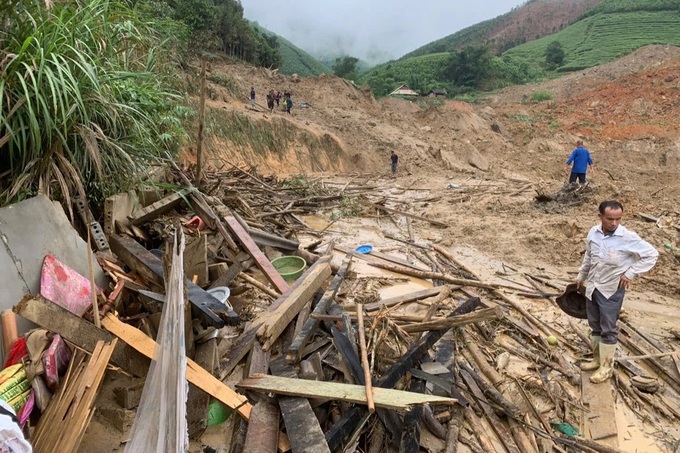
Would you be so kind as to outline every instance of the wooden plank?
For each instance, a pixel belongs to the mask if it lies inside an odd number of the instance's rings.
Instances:
[[[239,274],[244,269],[242,264],[236,260],[232,265],[228,267],[227,271],[223,273],[211,284],[210,289],[223,286],[228,286]]]
[[[325,256],[325,261],[306,277],[298,287],[282,302],[278,308],[270,312],[266,312],[264,316],[260,319],[262,323],[257,333],[258,339],[263,342],[263,350],[269,350],[273,344],[278,338],[286,327],[293,319],[311,299],[316,291],[317,291],[331,274],[331,268],[328,262],[329,258]]]
[[[226,378],[251,349],[256,338],[257,332],[262,324],[262,320],[268,313],[277,309],[288,297],[294,291],[298,289],[307,278],[307,276],[315,272],[317,268],[329,261],[320,259],[309,267],[301,277],[284,293],[268,307],[266,311],[260,314],[256,319],[252,321],[251,326],[240,335],[220,361],[220,379]]]
[[[187,426],[190,438],[196,439],[207,429],[209,412],[210,395],[193,384],[190,384],[186,405],[186,410]],[[195,362],[213,376],[218,362],[217,351],[217,338],[212,338],[207,341],[196,346]]]
[[[424,221],[436,226],[447,228],[448,224],[431,219],[424,217],[412,214],[406,212],[391,208],[386,207],[378,204],[365,201],[358,200],[361,204],[379,209],[384,211],[401,215],[414,219]]]
[[[242,244],[253,258],[260,269],[275,287],[282,293],[288,289],[289,285],[281,276],[268,259],[255,243],[249,234],[233,216],[227,216],[224,219],[231,232],[238,237]]]
[[[107,198],[104,203],[104,231],[106,235],[111,235],[116,233],[116,222],[117,222],[126,227],[129,221],[128,218],[133,212],[135,204],[139,202],[136,195],[133,195],[133,191],[126,193],[120,193]]]
[[[279,423],[280,413],[277,406],[267,401],[261,401],[254,405],[248,425],[248,428],[243,449],[243,453],[276,453],[279,433]]]
[[[118,258],[147,280],[153,283],[160,288],[164,288],[164,272],[161,260],[133,239],[122,235],[111,235],[110,240],[111,248]],[[207,323],[218,328],[222,327],[226,324],[233,325],[238,325],[240,318],[233,310],[225,305],[219,300],[198,286],[192,283],[189,279],[185,279],[189,301],[192,303],[192,311],[195,316],[202,319]]]
[[[597,440],[613,447],[618,447],[618,430],[616,421],[614,393],[610,381],[602,384],[594,384],[590,382],[589,378],[594,372],[582,372],[581,379],[582,404],[591,410],[584,414],[585,427],[587,436],[593,440]]]
[[[486,399],[474,379],[465,371],[461,369],[460,375],[463,379],[476,399],[481,402],[480,405],[488,419],[490,424],[509,453],[520,453],[519,449],[515,443],[511,434],[496,414],[489,404],[485,404]]]
[[[194,275],[198,276],[196,284],[201,287],[205,287],[209,281],[208,276],[207,240],[207,235],[203,234],[195,238],[189,238],[186,243],[183,259],[184,265],[184,273],[188,279],[192,280]]]
[[[226,405],[239,413],[243,418],[248,419],[252,407],[245,397],[237,393],[228,387],[192,360],[187,357],[187,380]],[[157,343],[139,330],[133,327],[123,323],[110,313],[102,321],[102,327],[115,335],[137,351],[147,357],[152,358],[154,354]]]
[[[292,378],[260,374],[243,380],[236,386],[240,388],[274,393],[280,395],[337,400],[366,405],[367,401],[366,390],[364,386],[332,382],[314,381]],[[451,405],[457,403],[455,399],[451,398],[397,390],[374,387],[373,392],[376,407],[382,407],[396,410],[409,411],[416,405],[428,403],[433,404],[444,404]]]
[[[96,328],[93,324],[73,314],[59,306],[39,296],[33,297],[28,296],[13,308],[14,312],[24,318],[37,324],[46,330],[60,334],[64,339],[91,353],[99,341],[110,342],[114,340],[115,336],[101,329]],[[149,366],[149,360],[129,346],[119,341],[114,348],[111,360],[115,365],[132,374],[139,377],[146,376]]]
[[[298,453],[331,453],[316,416],[308,400],[304,398],[281,396],[277,398],[291,446],[293,452]],[[281,358],[271,363],[271,371],[282,379],[297,380],[294,370]]]
[[[72,452],[77,451],[94,412],[93,406],[107,367],[118,340],[115,337],[111,343],[98,342],[83,368],[79,367],[78,372],[74,379],[66,379],[59,392],[54,398],[36,428],[35,436],[32,441],[36,453],[59,452]]]
[[[439,295],[442,291],[444,287],[434,287],[390,298],[383,299],[377,302],[364,305],[364,309],[367,311],[374,311],[378,310],[384,306],[389,307],[403,303],[407,303]]]
[[[313,315],[321,315],[326,313],[344,279],[346,273],[349,269],[352,257],[350,255],[345,257],[345,260],[329,286],[312,312]],[[320,320],[310,316],[306,321],[298,335],[293,340],[289,348],[286,356],[288,361],[295,362],[300,361],[300,351],[311,338],[319,325]]]
[[[422,405],[417,405],[407,412],[404,417],[403,423],[403,427],[400,439],[400,447],[399,451],[403,453],[418,453],[420,450],[420,428],[419,424],[423,411]],[[425,393],[425,385],[424,381],[415,378],[411,380],[410,391],[417,393]]]
[[[416,365],[427,351],[438,341],[440,340],[449,329],[441,330],[431,331],[424,335],[389,369],[388,369],[378,381],[377,386],[384,387],[392,387],[412,368]],[[481,300],[475,297],[469,299],[451,312],[450,316],[456,316],[472,312],[481,305]]]
[[[174,193],[146,207],[136,211],[131,215],[127,217],[133,225],[139,225],[151,220],[173,209],[177,206],[191,193],[196,189],[192,188],[187,188]]]
[[[476,323],[496,319],[502,319],[504,315],[500,306],[492,308],[486,308],[462,315],[449,317],[439,320],[435,320],[406,325],[401,327],[406,333],[412,333],[423,332],[433,330],[452,329],[450,328],[458,327],[472,323]]]

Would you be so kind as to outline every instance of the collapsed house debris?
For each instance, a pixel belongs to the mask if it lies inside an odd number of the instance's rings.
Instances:
[[[233,168],[205,173],[200,191],[191,185],[189,177],[178,168],[168,174],[166,185],[174,184],[178,190],[166,194],[152,190],[114,196],[105,202],[105,241],[93,240],[97,260],[88,267],[87,257],[69,258],[60,250],[40,250],[43,267],[30,272],[47,275],[41,288],[28,288],[15,302],[14,313],[67,342],[73,352],[50,403],[35,409],[31,420],[18,406],[19,418],[35,451],[77,451],[96,407],[95,399],[106,370],[147,380],[114,389],[121,412],[139,407],[130,445],[151,445],[137,436],[161,419],[168,446],[156,451],[181,451],[185,434],[197,440],[209,425],[216,403],[234,413],[223,452],[327,452],[346,451],[391,452],[618,452],[614,399],[619,397],[648,424],[658,428],[656,442],[669,446],[677,442],[678,434],[664,428],[664,421],[680,417],[680,372],[676,353],[639,329],[629,320],[620,320],[622,352],[614,382],[594,386],[575,364],[591,352],[583,328],[571,320],[560,325],[546,322],[526,308],[523,299],[544,300],[558,311],[554,300],[567,283],[559,278],[507,268],[495,278],[483,277],[444,246],[418,238],[418,221],[439,229],[447,225],[398,205],[371,178],[360,175],[343,182],[299,178],[283,181],[258,175],[254,169]],[[383,219],[399,227],[391,233],[401,253],[362,249],[332,233],[337,218],[361,215]],[[157,416],[164,398],[144,396],[150,390],[166,396],[183,388],[167,374],[148,373],[151,361],[158,370],[162,360],[164,369],[185,370],[189,389],[185,408],[180,397],[167,403],[172,415],[187,413],[184,423]],[[422,286],[385,297],[377,289],[387,283],[417,281]],[[324,228],[314,228],[303,216],[333,211],[333,219]],[[300,256],[302,265],[295,269],[276,267],[279,256]],[[175,331],[162,321],[172,307],[181,309],[174,316]],[[177,257],[178,233],[186,235],[186,248]],[[93,283],[94,265],[108,276]],[[176,294],[183,286],[187,304]],[[159,357],[156,340],[165,348]],[[462,194],[476,190],[458,186]],[[516,194],[531,189],[523,184]]]

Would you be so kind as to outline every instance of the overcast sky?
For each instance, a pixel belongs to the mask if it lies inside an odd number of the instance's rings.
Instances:
[[[304,50],[316,56],[329,53],[351,55],[373,63],[378,63],[397,58],[423,45],[453,33],[466,27],[505,13],[526,0],[241,0],[245,17],[282,36]]]

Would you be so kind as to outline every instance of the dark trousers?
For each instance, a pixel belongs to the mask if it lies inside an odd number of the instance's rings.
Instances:
[[[571,172],[570,175],[569,179],[569,183],[574,183],[578,178],[579,183],[581,184],[585,184],[586,182],[586,173],[577,173]]]
[[[587,300],[586,308],[589,325],[592,331],[592,335],[601,337],[601,342],[605,344],[617,344],[617,322],[625,294],[625,288],[620,288],[608,299],[596,289],[593,291],[592,300]]]

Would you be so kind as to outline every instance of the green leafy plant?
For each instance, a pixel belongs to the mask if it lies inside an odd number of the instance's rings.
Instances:
[[[332,221],[336,220],[340,218],[345,218],[356,217],[362,212],[363,206],[358,202],[356,198],[348,197],[344,197],[341,202],[338,210],[333,211],[330,217]]]
[[[4,203],[38,191],[61,196],[68,203],[72,195],[83,194],[100,201],[110,193],[124,189],[140,179],[149,165],[172,157],[186,136],[181,123],[182,111],[164,66],[171,60],[152,22],[142,20],[136,12],[122,3],[105,0],[58,2],[49,7],[40,0],[10,0],[0,12],[0,21],[4,26],[0,36],[0,170],[5,177],[0,184],[2,191],[0,201]]]

